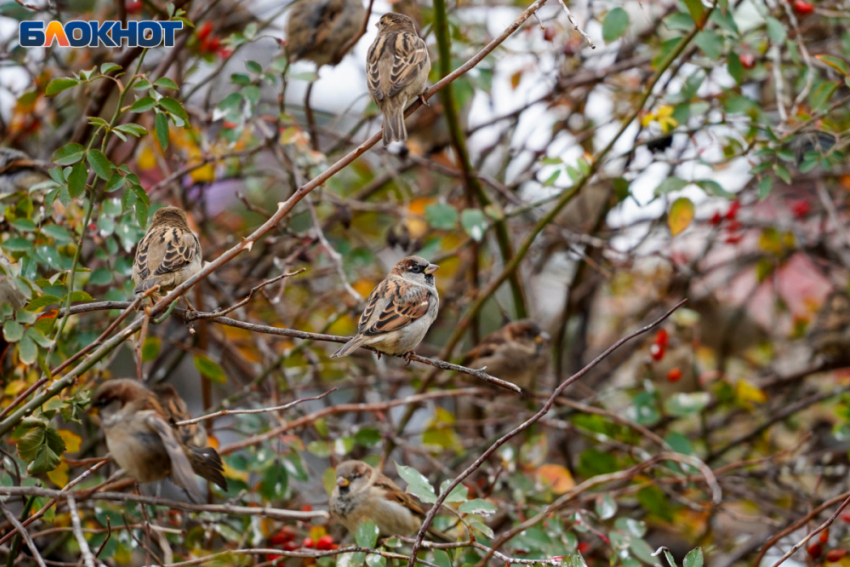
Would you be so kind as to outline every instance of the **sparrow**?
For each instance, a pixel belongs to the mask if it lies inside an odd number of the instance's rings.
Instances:
[[[132,269],[132,278],[136,286],[134,293],[142,293],[156,285],[160,286],[160,294],[170,291],[197,273],[202,268],[202,252],[198,238],[188,226],[186,214],[181,208],[167,206],[157,210],[145,235],[138,246]]]
[[[292,62],[304,59],[312,61],[318,66],[338,64],[347,53],[343,50],[358,33],[363,25],[366,13],[360,0],[300,0],[293,6],[287,25],[287,49]]]
[[[48,173],[48,164],[32,159],[24,152],[10,148],[0,148],[0,195],[22,191],[27,191],[33,186],[39,183],[50,180]]]
[[[206,446],[208,438],[205,429],[197,423],[176,426],[178,422],[190,420],[192,416],[185,402],[173,385],[165,383],[155,384],[151,389],[156,395],[170,423],[177,427],[182,442],[187,446],[202,448]]]
[[[433,274],[439,267],[418,256],[410,256],[399,261],[392,269],[389,274],[369,295],[366,307],[359,320],[357,334],[331,355],[331,359],[346,356],[359,347],[367,345],[382,353],[393,355],[405,354],[409,356],[421,341],[436,318],[439,310],[439,298]]]
[[[111,379],[98,387],[92,399],[91,407],[99,411],[108,449],[115,462],[127,473],[141,483],[155,482],[170,477],[173,482],[185,490],[194,501],[199,502],[204,498],[193,475],[197,474],[227,491],[227,484],[223,474],[223,463],[214,448],[187,446],[180,431],[170,421],[169,413],[162,406],[156,394],[138,381],[129,379]]]
[[[408,136],[404,120],[404,111],[411,100],[422,95],[426,85],[431,66],[427,46],[417,33],[412,19],[402,14],[388,13],[381,17],[377,24],[379,31],[369,50],[367,58],[367,81],[370,94],[384,116],[383,125],[383,143],[385,147],[395,143],[404,148]],[[424,98],[420,99],[427,104]]]
[[[850,346],[850,296],[842,291],[834,291],[826,299],[817,314],[808,332],[808,340],[815,354],[826,364],[839,366],[850,362],[850,356],[847,351]]]
[[[17,286],[12,270],[12,263],[1,250],[0,252],[0,305],[8,303],[15,310],[21,309],[26,305],[27,301],[25,296]]]
[[[330,512],[350,533],[355,534],[359,524],[370,519],[378,528],[383,536],[399,535],[404,536],[414,536],[421,528],[425,513],[409,494],[403,491],[389,478],[363,461],[349,460],[341,463],[335,468],[336,482],[329,501]],[[442,532],[429,528],[428,533],[435,539],[445,542],[455,541]]]
[[[485,366],[488,374],[513,383],[526,390],[534,385],[535,379],[544,369],[548,361],[548,348],[551,338],[536,322],[525,319],[509,323],[483,338],[478,345],[468,352],[463,360],[462,365],[478,368]]]

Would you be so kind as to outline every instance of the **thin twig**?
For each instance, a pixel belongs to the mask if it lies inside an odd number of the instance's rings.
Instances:
[[[175,425],[180,426],[192,424],[226,415],[253,414],[267,413],[286,410],[307,401],[312,401],[321,399],[335,391],[336,387],[324,393],[313,397],[302,398],[286,404],[278,406],[266,408],[239,410],[230,410],[226,409],[210,414],[192,419],[177,422]]]
[[[79,545],[86,567],[95,567],[95,559],[82,531],[79,515],[74,497],[69,494],[66,498],[73,528],[74,535]]]
[[[35,561],[41,567],[47,567],[32,539],[26,529],[17,518],[6,506],[4,502],[0,499],[0,509],[12,525],[25,541],[30,550]]]

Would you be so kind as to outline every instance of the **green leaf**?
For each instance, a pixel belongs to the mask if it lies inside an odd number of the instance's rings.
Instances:
[[[114,166],[110,160],[99,150],[95,149],[90,149],[87,155],[87,159],[89,164],[92,168],[97,176],[104,180],[108,180],[110,178],[111,172]]]
[[[47,294],[39,297],[33,300],[26,306],[26,310],[32,312],[37,312],[41,310],[48,305],[57,304],[61,302],[61,298],[51,294]]]
[[[75,290],[70,295],[70,299],[72,303],[89,302],[93,301],[93,297],[85,291],[79,290]],[[67,299],[67,295],[60,300],[63,302]]]
[[[669,193],[680,190],[681,190],[691,183],[678,177],[672,176],[664,179],[658,187],[654,190],[654,195],[660,195]]]
[[[24,336],[24,327],[14,320],[6,320],[3,326],[3,334],[6,341],[10,343],[18,342]]]
[[[468,488],[462,484],[458,484],[443,501],[447,503],[462,503],[467,501],[468,497]],[[440,485],[440,494],[442,495],[451,483],[451,479],[447,479]]]
[[[621,37],[628,27],[629,21],[628,13],[623,8],[617,7],[607,13],[603,23],[603,38],[606,43],[610,43]]]
[[[2,243],[3,248],[11,252],[27,252],[32,251],[34,247],[33,243],[25,238],[14,238]]]
[[[661,518],[669,522],[673,522],[672,509],[666,496],[657,486],[652,485],[644,488],[638,491],[637,496],[638,501],[642,507],[652,514]]]
[[[785,27],[780,21],[772,17],[768,16],[766,19],[766,25],[769,38],[776,44],[781,44],[785,41],[787,34]]]
[[[182,119],[186,123],[188,124],[189,120],[188,114],[186,112],[181,103],[174,99],[169,97],[164,97],[158,101],[159,106],[174,115]]]
[[[493,503],[487,500],[479,499],[472,499],[460,505],[459,510],[462,513],[469,514],[488,515],[496,513],[498,511],[498,507]]]
[[[375,523],[370,520],[366,520],[359,524],[355,536],[355,540],[358,546],[369,548],[374,548],[380,532]]]
[[[613,497],[610,493],[606,493],[601,496],[597,497],[595,504],[595,511],[600,520],[606,520],[614,517],[617,511],[617,504]]]
[[[135,137],[139,137],[143,135],[147,134],[147,129],[139,124],[133,123],[128,123],[116,127],[114,130],[124,132]]]
[[[730,75],[739,85],[743,82],[743,73],[744,69],[739,56],[735,52],[730,52],[727,56],[727,68]]]
[[[137,199],[135,206],[135,215],[138,223],[140,227],[145,228],[147,224],[147,220],[149,215],[149,207],[147,203],[140,199]]]
[[[698,33],[694,41],[707,57],[713,60],[718,60],[723,52],[724,42],[723,37],[713,30],[707,29]]]
[[[251,72],[257,74],[262,74],[263,70],[261,65],[255,61],[250,60],[245,63],[247,69]]]
[[[28,219],[22,218],[14,220],[10,223],[12,227],[21,232],[30,232],[35,231],[37,227],[34,222]]]
[[[698,392],[688,393],[680,392],[670,395],[664,402],[664,409],[666,413],[675,417],[684,417],[701,412],[708,404],[710,400],[710,394],[706,392]]]
[[[704,558],[703,553],[700,547],[697,547],[690,551],[686,556],[683,563],[683,567],[703,567],[704,563]]]
[[[62,77],[51,80],[46,89],[45,94],[48,96],[53,96],[63,91],[75,87],[81,83],[76,79],[65,77]]]
[[[105,75],[111,72],[111,71],[123,69],[120,65],[112,62],[108,62],[101,65],[101,74]]]
[[[81,145],[77,143],[71,143],[59,148],[53,155],[53,160],[57,165],[64,166],[72,165],[82,160],[85,154],[85,148]]]
[[[790,172],[787,167],[783,164],[779,163],[775,163],[773,166],[774,171],[778,177],[784,181],[787,185],[791,185],[791,176]]]
[[[730,199],[734,198],[734,194],[726,190],[718,183],[712,180],[696,180],[695,183],[707,193],[712,196],[722,197]]]
[[[72,198],[78,198],[86,191],[87,169],[83,161],[78,161],[72,168],[71,172],[68,177],[68,189],[69,193]]]
[[[168,148],[169,140],[169,122],[165,113],[157,113],[155,119],[155,131],[157,140],[161,148],[164,150]]]
[[[683,0],[693,21],[698,28],[702,30],[704,26],[706,17],[706,9],[701,0]]]
[[[821,54],[814,56],[823,63],[835,69],[845,76],[850,75],[850,69],[845,61],[841,58],[825,54]]]
[[[89,280],[89,284],[97,286],[103,285],[107,285],[113,281],[113,274],[111,270],[107,268],[96,268],[91,274]]]
[[[486,232],[488,226],[488,222],[483,212],[479,209],[465,209],[461,214],[461,224],[468,235],[474,240],[480,242],[483,238]]]
[[[396,467],[399,474],[407,483],[406,491],[415,496],[425,503],[434,504],[437,500],[436,493],[428,480],[414,468],[400,465],[396,462]]]
[[[139,113],[145,112],[155,107],[157,102],[151,97],[147,96],[137,100],[129,109],[130,112]]]
[[[368,567],[386,567],[387,561],[385,557],[378,554],[372,553],[366,555],[366,563]]]
[[[199,354],[194,356],[194,365],[203,376],[213,382],[222,384],[226,382],[227,378],[222,368],[214,361],[205,355]]]
[[[772,186],[772,178],[768,176],[764,176],[759,182],[758,189],[758,196],[759,200],[765,199],[770,193]]]
[[[459,215],[456,209],[450,205],[443,203],[438,203],[426,206],[425,211],[426,220],[434,228],[440,230],[453,230],[456,226]]]
[[[433,553],[434,563],[439,567],[452,567],[452,561],[448,553],[441,549],[435,549]]]
[[[178,86],[173,80],[166,77],[163,77],[154,82],[154,86],[157,87],[169,89],[174,90],[179,90]]]
[[[125,184],[126,180],[124,176],[120,173],[118,171],[114,171],[107,182],[104,189],[105,193],[110,193],[121,189]]]
[[[42,227],[41,232],[55,240],[57,244],[66,244],[71,242],[73,238],[70,232],[62,226],[50,224]]]
[[[38,353],[38,348],[32,338],[25,334],[18,343],[18,353],[21,360],[25,365],[31,365],[36,361]]]

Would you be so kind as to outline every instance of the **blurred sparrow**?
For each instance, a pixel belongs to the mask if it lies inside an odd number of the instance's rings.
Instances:
[[[850,297],[845,291],[834,291],[827,297],[812,323],[808,333],[808,340],[815,354],[819,356],[823,362],[832,366],[847,364],[850,360]]]
[[[411,256],[399,261],[384,280],[374,289],[367,300],[367,305],[359,320],[358,333],[333,354],[331,358],[346,356],[359,347],[368,345],[380,352],[392,355],[405,354],[409,356],[423,338],[437,317],[439,300],[433,274],[439,267],[418,256]]]
[[[192,416],[186,403],[173,386],[167,383],[155,384],[151,389],[155,394],[169,421],[173,425],[181,421],[191,420]],[[198,423],[177,426],[181,441],[189,447],[204,448],[207,443],[207,435],[205,429]]]
[[[28,191],[32,186],[51,179],[47,173],[48,164],[31,159],[28,155],[21,151],[9,148],[0,148],[0,195],[22,191]]]
[[[379,32],[368,53],[367,62],[367,80],[370,94],[384,115],[383,128],[383,143],[385,147],[395,142],[403,147],[408,135],[404,120],[404,111],[410,101],[423,93],[431,66],[427,46],[417,33],[412,19],[402,14],[388,13],[381,17],[377,25]],[[422,102],[427,104],[423,97]]]
[[[336,466],[336,481],[329,503],[331,514],[350,532],[355,535],[359,524],[370,519],[378,528],[383,536],[399,535],[404,536],[414,536],[421,528],[425,513],[412,497],[403,491],[390,479],[363,461],[348,460]],[[435,539],[446,542],[455,541],[441,532],[429,528],[428,533]]]
[[[513,383],[525,390],[534,386],[535,379],[544,369],[548,361],[548,347],[551,337],[535,322],[527,319],[511,322],[483,338],[477,346],[468,352],[463,361],[463,365],[478,368],[486,366],[486,372],[491,375]]]
[[[195,502],[200,501],[204,498],[193,475],[196,474],[226,490],[227,484],[223,474],[223,464],[215,449],[208,447],[189,447],[175,434],[177,430],[169,420],[169,414],[161,405],[156,395],[139,381],[128,379],[112,379],[99,386],[92,399],[92,407],[99,410],[108,449],[115,462],[127,473],[141,483],[155,482],[170,476],[173,482],[184,489]]]
[[[12,263],[1,250],[0,252],[0,305],[7,303],[15,310],[23,308],[26,304],[26,298],[22,292],[18,289],[12,270]]]
[[[338,64],[345,55],[343,49],[359,32],[363,24],[366,13],[360,0],[300,0],[293,6],[287,25],[287,49],[293,62],[302,59],[313,61],[317,66]]]
[[[132,277],[136,285],[134,292],[138,294],[146,291],[155,285],[159,285],[161,294],[170,291],[200,271],[202,263],[202,253],[198,239],[188,226],[186,214],[182,209],[168,206],[157,210],[145,235],[138,246],[132,270]]]

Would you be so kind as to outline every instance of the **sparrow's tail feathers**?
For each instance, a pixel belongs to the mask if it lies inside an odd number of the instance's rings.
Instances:
[[[367,338],[361,335],[356,335],[331,355],[331,358],[336,358],[346,356],[350,354],[355,350],[361,346],[366,342]]]
[[[144,280],[138,284],[134,290],[134,294],[139,294],[143,293],[147,291],[151,288],[160,283],[159,278],[153,277]]]
[[[386,147],[395,142],[400,142],[403,146],[408,137],[404,119],[404,106],[397,109],[391,108],[387,108],[387,112],[384,116],[383,127],[383,145]]]
[[[210,447],[199,448],[189,447],[192,467],[195,473],[207,480],[215,484],[225,491],[227,490],[227,483],[223,473],[223,464],[219,455],[216,450]]]

